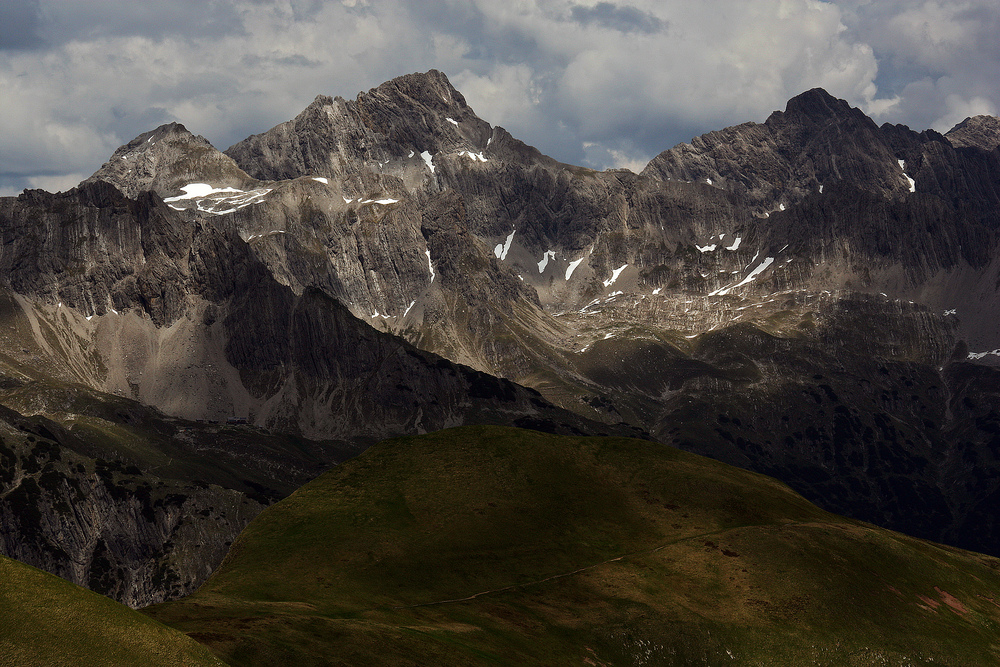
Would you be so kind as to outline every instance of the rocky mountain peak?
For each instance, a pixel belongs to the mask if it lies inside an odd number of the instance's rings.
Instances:
[[[414,73],[401,76],[386,82],[368,92],[364,97],[380,97],[405,107],[421,106],[441,112],[470,110],[464,97],[451,83],[445,74],[437,70],[432,69],[425,73]]]
[[[1000,118],[988,115],[978,115],[974,117],[969,117],[956,125],[950,130],[945,135],[954,147],[976,147],[988,151],[995,150],[1000,144]]]
[[[489,124],[477,117],[460,92],[455,89],[444,74],[434,69],[424,73],[415,73],[396,78],[358,96],[356,106],[366,125],[372,130],[398,143],[434,152],[462,143],[469,143],[470,148],[484,147],[492,130]]]
[[[795,204],[811,193],[822,193],[825,187],[836,182],[846,181],[859,188],[888,198],[901,197],[914,191],[915,184],[900,163],[908,152],[919,153],[919,136],[905,128],[886,134],[860,110],[820,88],[814,88],[789,100],[784,111],[774,111],[763,124],[747,123],[707,134],[663,152],[652,160],[642,173],[663,180],[698,182],[725,189],[745,197],[757,216],[766,216]]]
[[[355,100],[320,95],[294,119],[236,144],[225,151],[248,173],[262,180],[280,180],[307,176],[353,180],[348,193],[364,195],[375,189],[394,191],[399,185],[411,191],[437,183],[435,157],[456,156],[482,163],[493,136],[493,128],[477,116],[443,73],[432,70],[398,77],[357,96]]]
[[[764,123],[773,129],[780,135],[786,135],[785,140],[794,145],[806,145],[818,135],[825,141],[831,134],[839,135],[845,132],[860,133],[857,139],[866,144],[872,143],[872,134],[878,131],[877,124],[856,107],[851,107],[847,101],[836,98],[821,88],[814,88],[790,99],[787,103],[784,111],[774,111]]]
[[[844,100],[836,98],[822,88],[813,88],[792,98],[786,103],[785,114],[794,116],[811,118],[817,120],[826,119],[842,115],[850,114],[855,110]]]
[[[184,187],[193,183],[205,183],[220,188],[250,188],[256,183],[230,159],[216,149],[202,136],[193,134],[180,123],[172,122],[140,135],[118,149],[105,164],[84,182],[100,180],[111,183],[128,197],[134,199],[143,191],[154,191],[163,198],[180,194]]]

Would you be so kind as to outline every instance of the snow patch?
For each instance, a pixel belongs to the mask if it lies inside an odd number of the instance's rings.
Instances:
[[[606,288],[614,284],[622,272],[627,268],[628,264],[625,264],[620,267],[612,272],[612,277],[602,282]]]
[[[403,314],[403,317],[407,317],[406,316],[410,311],[413,307],[417,301],[413,300],[406,309]]]
[[[968,354],[968,358],[973,359],[981,359],[987,356],[1000,356],[1000,349],[996,349],[992,351],[982,352],[971,352]]]
[[[915,184],[915,180],[909,177],[905,170],[905,160],[901,159],[897,161],[901,170],[903,170],[903,175],[907,180],[909,184],[909,190],[911,193],[916,192]]]
[[[411,150],[408,156],[408,158],[412,158],[415,154],[416,153],[412,150]]]
[[[713,186],[713,182],[711,178],[706,178],[706,183],[711,186],[712,184]]]
[[[327,178],[323,177],[313,177],[312,180],[319,182],[325,185],[329,184],[329,182]]]
[[[481,153],[473,153],[470,151],[461,151],[457,154],[460,156],[465,156],[475,161],[480,161],[484,163],[489,161]]]
[[[431,282],[433,283],[436,275],[432,263],[431,258],[431,254],[429,248],[425,252],[427,259],[428,263],[429,271],[431,275]]]
[[[542,259],[537,263],[539,274],[543,273],[550,259],[555,261],[556,255],[555,251],[549,250],[544,253]]]
[[[567,281],[569,280],[576,269],[583,261],[585,257],[582,257],[570,263],[566,270],[565,277]]]
[[[766,257],[762,263],[758,266],[740,282],[730,287],[717,290],[710,293],[709,296],[722,295],[726,295],[732,290],[747,284],[753,280],[773,263],[774,259],[773,257]]]
[[[780,211],[784,211],[785,210],[785,206],[782,202],[782,204],[779,204],[779,209]]]
[[[355,199],[350,199],[346,197],[342,197],[345,203],[349,204],[353,202],[354,200]]]
[[[655,288],[652,293],[654,295],[659,295],[662,289],[662,287],[657,287],[659,288]]]
[[[433,158],[432,154],[428,151],[423,151],[420,155],[431,172],[433,174],[435,171],[435,167],[432,162]]]
[[[460,125],[459,124],[457,121],[449,117],[447,117],[446,120],[450,123],[456,126]]]
[[[495,256],[502,261],[505,260],[510,248],[514,236],[516,232],[516,228],[508,235],[504,244],[498,244],[494,249]]]
[[[715,251],[717,248],[717,244],[707,245],[703,247],[696,244],[695,246],[698,250],[698,251],[702,253]]]
[[[732,245],[724,248],[729,251],[734,251],[738,249],[742,241],[742,238],[737,236],[734,241]]]
[[[948,309],[950,310],[945,310],[943,314],[945,316],[953,315],[957,315],[957,310],[955,309]]]
[[[819,193],[822,194],[824,190],[824,186],[825,185],[821,184],[819,186]]]
[[[286,233],[285,230],[272,230],[267,232],[255,234],[252,234],[244,238],[244,241],[249,243],[250,241],[267,236]],[[242,238],[242,231],[241,236]]]
[[[399,200],[388,198],[384,199],[379,199],[377,200],[369,199],[361,201],[360,204],[372,204],[387,205],[397,203],[399,202]]]
[[[162,200],[165,202],[171,202],[202,197],[206,197],[212,194],[223,192],[228,192],[239,193],[243,191],[230,187],[224,188],[217,188],[205,183],[194,183],[182,187],[181,189],[184,194]]]
[[[217,188],[205,183],[192,183],[181,188],[184,194],[162,200],[170,205],[173,201],[194,200],[196,206],[199,211],[220,215],[230,213],[249,205],[259,203],[272,189],[263,189],[244,191],[231,187]],[[218,208],[223,205],[229,207],[222,210]],[[177,207],[170,206],[176,210],[182,210]]]

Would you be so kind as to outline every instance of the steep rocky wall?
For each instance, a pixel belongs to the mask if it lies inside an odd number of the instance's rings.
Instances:
[[[133,465],[123,465],[120,461],[85,457],[60,444],[51,431],[5,411],[0,427],[0,552],[137,608],[187,594],[201,584],[220,562],[237,534],[265,506],[236,491],[203,483],[162,480]]]

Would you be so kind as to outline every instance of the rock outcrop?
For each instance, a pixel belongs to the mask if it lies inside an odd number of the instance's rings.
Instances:
[[[985,115],[980,115],[967,118],[948,131],[945,136],[952,145],[957,148],[972,147],[987,151],[994,151],[1000,144],[1000,121],[997,117]]]
[[[83,183],[104,181],[113,184],[129,198],[137,198],[142,191],[153,191],[163,197],[180,195],[183,186],[196,182],[210,182],[219,188],[248,189],[258,185],[231,160],[215,149],[204,137],[194,135],[179,123],[169,123],[142,134],[118,149],[105,164]]]

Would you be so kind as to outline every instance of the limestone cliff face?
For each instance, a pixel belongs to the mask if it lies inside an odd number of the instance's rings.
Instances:
[[[22,330],[45,355],[67,363],[62,377],[142,401],[174,415],[194,419],[240,417],[262,426],[289,429],[319,438],[381,437],[415,428],[434,429],[465,422],[467,412],[535,415],[541,411],[563,419],[530,392],[513,385],[497,394],[494,401],[470,403],[466,397],[470,375],[362,322],[320,288],[299,286],[300,292],[281,284],[229,217],[218,223],[215,217],[192,219],[165,206],[152,192],[130,201],[109,184],[96,182],[59,196],[36,192],[3,201],[5,241],[11,248],[2,267],[14,292],[25,297],[8,305]],[[508,278],[495,284],[518,299],[527,292]],[[75,324],[75,335],[47,337],[42,328],[56,332]],[[390,390],[405,378],[409,389],[405,401]],[[381,240],[382,247],[406,238],[388,232]],[[372,249],[371,261],[392,262]],[[420,273],[428,270],[428,256],[423,254]],[[391,419],[377,405],[393,409]],[[394,367],[393,360],[410,359]]]
[[[708,183],[743,195],[756,214],[763,215],[794,204],[810,193],[844,180],[885,197],[899,197],[909,191],[908,181],[897,161],[906,158],[884,140],[877,125],[860,111],[817,88],[790,99],[785,110],[775,112],[762,124],[748,123],[707,134],[662,152],[649,163],[643,174],[660,179]]]

